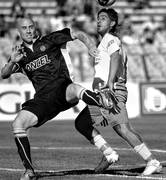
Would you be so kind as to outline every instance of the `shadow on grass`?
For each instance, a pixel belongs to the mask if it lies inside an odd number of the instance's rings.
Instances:
[[[93,175],[98,174],[100,173],[94,173],[96,172],[92,169],[77,169],[79,170],[73,169],[75,170],[71,170],[55,171],[48,171],[36,172],[36,180],[40,178],[55,176],[59,176],[76,175]],[[133,176],[137,176],[141,175],[141,174],[145,168],[145,166],[143,165],[141,166],[134,167],[118,168],[120,167],[113,168],[113,167],[108,170],[107,170],[100,174],[121,175]],[[162,166],[165,167],[166,167],[166,163],[162,163]],[[158,174],[163,174],[161,173],[155,173]]]
[[[76,175],[89,175],[98,174],[93,171],[95,170],[87,169],[81,169],[79,170],[73,170],[57,171],[46,171],[38,172],[36,173],[36,177],[37,179],[47,177],[55,176],[59,176]],[[137,176],[141,174],[143,171],[145,167],[141,166],[143,167],[139,167],[124,169],[126,168],[121,169],[119,168],[113,168],[115,169],[112,168],[103,172],[102,174],[119,175],[120,175]]]

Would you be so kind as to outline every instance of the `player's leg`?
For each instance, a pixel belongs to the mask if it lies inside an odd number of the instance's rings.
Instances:
[[[29,139],[28,138],[27,131],[30,127],[34,126],[37,122],[37,116],[30,112],[25,110],[21,110],[18,114],[12,125],[13,127],[13,131],[15,138],[15,142],[18,149],[18,153],[22,161],[23,165],[25,168],[25,172],[21,178],[20,180],[28,180],[33,178],[34,176],[34,169],[32,163],[31,156]]]
[[[121,111],[119,114],[115,115],[113,115],[115,119],[119,118],[119,124],[115,125],[113,128],[117,133],[117,134],[125,140],[135,151],[137,153],[147,162],[147,168],[146,166],[144,173],[143,171],[143,175],[149,175],[153,173],[161,170],[161,166],[159,161],[157,161],[153,154],[152,154],[147,146],[143,141],[141,137],[131,126],[131,125],[128,120],[128,117],[126,109],[125,104],[121,103],[123,104],[120,105]]]
[[[95,169],[95,172],[100,173],[98,172],[102,172],[110,166],[110,165],[118,160],[119,156],[116,152],[116,151],[112,149],[110,145],[102,136],[98,130],[94,127],[93,126],[93,121],[90,114],[88,107],[87,105],[80,113],[76,119],[75,122],[75,126],[78,131],[90,142],[94,145],[101,151],[103,155],[103,159]],[[98,118],[102,118],[101,114]]]
[[[143,173],[143,175],[149,175],[156,172],[160,172],[162,168],[159,161],[157,160],[156,159],[147,146],[143,141],[138,133],[135,132],[128,123],[127,124],[123,124],[115,126],[114,129],[129,145],[133,148],[135,152],[139,154],[147,163],[147,165]]]
[[[109,109],[110,104],[113,104],[108,101],[110,100],[106,98],[102,92],[98,93],[96,93],[85,88],[80,85],[73,83],[72,83],[67,87],[66,92],[66,100],[69,102],[78,101],[78,99],[79,99],[83,100],[86,104],[91,105],[93,105],[106,108],[107,109]]]

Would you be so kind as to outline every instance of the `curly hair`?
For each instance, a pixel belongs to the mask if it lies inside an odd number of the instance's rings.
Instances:
[[[112,8],[107,8],[109,9],[105,8],[103,8],[100,10],[99,11],[97,15],[99,16],[99,14],[103,12],[107,14],[110,19],[110,20],[115,22],[115,25],[111,28],[109,32],[114,34],[118,33],[119,29],[118,19],[119,21],[118,13]]]

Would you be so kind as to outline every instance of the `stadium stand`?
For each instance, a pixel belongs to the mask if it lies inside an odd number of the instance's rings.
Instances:
[[[136,22],[145,21],[149,19],[149,17],[154,16],[157,20],[162,21],[164,15],[165,16],[166,14],[166,10],[165,12],[166,5],[166,1],[164,0],[149,0],[149,6],[144,8],[138,7],[137,9],[137,4],[138,6],[137,0],[132,2],[128,2],[125,0],[117,0],[117,2],[114,7],[118,10],[121,11],[122,11],[126,14],[132,15],[131,17],[133,22]],[[148,0],[144,1],[146,2]]]
[[[19,1],[21,2],[22,6],[26,8],[27,13],[29,13],[33,15],[37,15],[39,16],[43,9],[46,9],[46,12],[50,15],[56,14],[55,13],[55,11],[57,4],[55,0],[46,0],[48,1],[42,0],[31,0],[25,1],[27,0],[21,0],[23,1]],[[11,8],[13,4],[14,1],[8,0],[1,0],[0,3],[0,10],[1,14],[8,15],[12,14],[11,13]]]
[[[132,2],[128,2],[127,0],[117,0],[116,4],[114,6],[118,11],[122,12],[122,11],[126,14],[132,15],[132,21],[134,22],[138,22],[147,20],[150,16],[154,16],[157,20],[162,21],[163,18],[166,14],[165,7],[166,9],[166,1],[164,0],[149,0],[149,6],[148,8],[140,9],[135,7],[138,5],[137,0]],[[57,5],[57,1],[55,0],[46,0],[48,1],[42,0],[21,0],[22,6],[26,8],[27,13],[29,13],[36,16],[39,16],[43,9],[45,9],[47,14],[50,15],[54,15],[56,12]],[[1,0],[0,3],[0,10],[1,14],[8,15],[11,13],[11,7],[13,3],[13,1],[9,0]]]
[[[130,81],[138,82],[147,81],[166,81],[166,74],[165,70],[166,64],[166,0],[117,0],[113,6],[120,12],[121,17],[120,22],[123,26],[122,33],[122,37],[128,56],[128,76]],[[90,3],[97,2],[90,0],[66,0],[67,10],[62,8],[61,5],[62,1],[58,0],[18,0],[1,0],[0,3],[0,45],[0,53],[1,59],[0,66],[1,68],[10,55],[11,44],[19,40],[15,30],[15,16],[23,14],[20,13],[25,13],[35,17],[42,34],[49,32],[56,29],[61,29],[67,25],[71,25],[74,21],[76,27],[83,29],[95,39],[96,38],[95,25],[90,11],[100,7]],[[70,46],[69,48],[76,71],[75,72],[78,80],[85,81],[90,80],[94,72],[92,67],[92,63],[88,63],[88,56],[86,48],[78,48],[79,46],[75,45],[74,47]],[[25,81],[25,79],[18,76],[14,76],[6,82],[17,82],[21,83]],[[94,7],[86,6],[86,12],[81,4],[86,2],[88,6],[91,4]],[[58,14],[61,9],[68,12],[67,16],[65,16],[64,12],[60,15]],[[14,4],[18,4],[19,10],[14,8]],[[141,2],[147,2],[143,6]],[[7,25],[4,24],[6,20]],[[89,13],[87,11],[89,7]]]

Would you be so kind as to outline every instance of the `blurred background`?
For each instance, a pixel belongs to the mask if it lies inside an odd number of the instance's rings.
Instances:
[[[113,6],[119,13],[119,24],[121,29],[121,33],[120,35],[128,55],[128,83],[132,85],[128,88],[132,90],[132,97],[135,96],[135,99],[140,99],[140,91],[139,93],[140,84],[145,83],[162,83],[160,90],[164,88],[162,95],[166,93],[165,87],[162,86],[166,81],[166,0],[117,0]],[[33,17],[37,24],[39,33],[44,35],[53,31],[61,29],[65,27],[69,27],[73,26],[87,32],[97,43],[96,22],[96,12],[101,8],[95,0],[27,0],[0,0],[0,69],[6,63],[10,55],[12,45],[16,43],[20,40],[15,27],[16,18],[27,15]],[[79,82],[87,82],[91,83],[94,75],[93,60],[89,60],[87,49],[81,42],[76,41],[74,42],[68,43],[68,48],[74,68],[75,80]],[[0,80],[0,85],[9,84],[19,84],[21,85],[29,82],[26,77],[20,74],[17,74],[6,80]],[[151,90],[149,98],[151,94],[155,94],[152,100],[154,104],[155,108],[163,104],[166,110],[166,97],[162,103],[163,97],[158,95],[162,93],[151,93]],[[136,107],[140,113],[139,106],[138,101]]]

